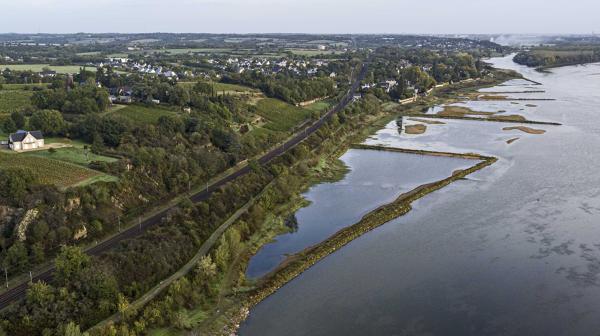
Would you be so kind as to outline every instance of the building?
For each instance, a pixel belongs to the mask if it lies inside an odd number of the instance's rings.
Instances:
[[[26,131],[20,130],[15,133],[10,134],[8,142],[9,148],[15,151],[35,149],[43,148],[45,144],[44,143],[44,138],[41,131]]]

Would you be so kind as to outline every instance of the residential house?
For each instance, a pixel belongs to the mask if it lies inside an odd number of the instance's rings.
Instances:
[[[9,135],[8,144],[10,149],[17,151],[35,149],[43,148],[45,144],[43,135],[41,131],[28,131],[20,130],[15,133]]]

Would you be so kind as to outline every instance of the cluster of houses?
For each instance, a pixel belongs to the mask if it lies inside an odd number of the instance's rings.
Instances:
[[[384,89],[386,93],[389,93],[394,87],[398,85],[397,81],[392,79],[390,79],[385,81],[377,83],[368,83],[361,85],[361,89],[364,91],[369,90],[369,89],[378,87]]]
[[[275,58],[262,58],[250,57],[246,58],[228,57],[229,58],[218,59],[212,58],[207,60],[207,63],[211,65],[216,69],[226,72],[233,72],[242,73],[246,71],[259,71],[263,73],[270,74],[277,73],[286,70],[294,73],[298,75],[306,75],[310,76],[315,75],[321,70],[326,71],[326,67],[328,66],[328,62],[321,60],[311,60],[283,58],[273,59]],[[330,77],[335,77],[335,73],[329,73]]]
[[[192,78],[196,75],[191,71],[185,71],[177,73],[171,69],[161,66],[154,66],[154,65],[141,62],[134,61],[127,58],[115,58],[111,57],[106,60],[106,62],[103,62],[97,65],[99,67],[109,66],[114,67],[121,68],[128,71],[141,73],[142,74],[147,74],[161,76],[165,77],[169,79],[177,80],[181,78]]]

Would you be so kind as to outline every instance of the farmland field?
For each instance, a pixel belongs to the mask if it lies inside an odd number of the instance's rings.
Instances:
[[[109,162],[113,162],[117,161],[117,159],[110,157],[99,155],[89,152],[88,155],[89,160],[87,160],[84,149],[80,148],[70,147],[65,148],[61,148],[57,149],[52,153],[48,151],[40,151],[32,152],[27,155],[31,155],[51,159],[68,162],[76,164],[83,166],[87,166],[90,162],[94,161]]]
[[[55,185],[59,187],[68,187],[79,183],[83,183],[88,179],[100,176],[105,174],[89,169],[65,162],[27,154],[20,154],[5,152],[0,152],[0,169],[16,167],[25,167],[31,170],[34,177],[38,183]]]
[[[33,93],[32,91],[18,90],[0,90],[0,114],[6,114],[21,110],[24,107],[30,105],[30,98]]]
[[[111,113],[114,115],[119,115],[124,117],[130,120],[134,123],[140,125],[152,123],[157,123],[160,116],[172,115],[177,112],[157,107],[148,107],[137,105],[130,105]]]
[[[164,52],[175,55],[179,54],[196,53],[227,53],[233,51],[233,49],[227,48],[183,48],[179,49],[161,49],[145,50],[145,52],[154,53],[164,53]]]
[[[223,83],[220,83],[216,82],[218,83],[213,83],[213,85],[216,91],[224,91],[229,92],[227,91],[242,92],[257,92],[259,91],[255,89],[250,87],[240,85]]]
[[[2,90],[25,90],[33,88],[44,88],[48,87],[51,83],[34,83],[30,84],[2,84]]]
[[[257,113],[267,120],[269,122],[263,127],[275,131],[290,131],[304,121],[310,118],[311,114],[310,110],[294,106],[277,99],[269,98],[259,100],[256,106],[257,108]]]
[[[0,70],[4,70],[4,69],[8,68],[15,71],[27,71],[27,70],[35,72],[42,72],[43,68],[47,67],[59,73],[78,73],[83,66],[76,65],[62,66],[51,66],[48,64],[14,64],[4,65],[0,64]],[[86,70],[87,69],[91,71],[97,70],[93,67],[86,66]]]
[[[307,56],[328,55],[342,54],[346,52],[338,50],[326,50],[306,49],[286,49],[286,51],[288,51],[294,54],[303,56]]]

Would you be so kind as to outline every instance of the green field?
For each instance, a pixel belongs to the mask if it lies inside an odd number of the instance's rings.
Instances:
[[[181,48],[179,49],[173,48],[169,49],[158,49],[146,50],[143,52],[154,53],[167,53],[175,55],[179,54],[196,53],[228,53],[234,50],[230,48]]]
[[[90,52],[86,52],[78,53],[75,55],[80,56],[93,56],[101,54],[101,51],[94,51]]]
[[[45,144],[51,144],[58,143],[70,145],[74,147],[82,149],[85,145],[89,145],[89,144],[81,140],[64,138],[65,137],[45,137]]]
[[[112,112],[113,115],[119,115],[131,120],[134,124],[141,125],[147,124],[156,123],[161,116],[172,115],[177,112],[157,107],[147,107],[139,105],[128,105],[130,106]]]
[[[18,111],[27,106],[30,105],[30,99],[33,93],[32,91],[18,90],[0,90],[0,114],[6,114]]]
[[[35,83],[31,84],[2,84],[2,90],[25,90],[33,88],[46,88],[51,84],[49,83]]]
[[[0,64],[0,70],[4,70],[4,69],[8,68],[15,71],[26,71],[41,72],[46,67],[50,68],[58,73],[78,73],[83,66],[76,65],[62,66],[51,66],[48,64],[16,64],[4,65]],[[90,71],[96,71],[96,68],[92,67],[86,66],[86,69]]]
[[[117,159],[110,157],[99,155],[89,152],[88,155],[88,159],[86,159],[85,152],[83,148],[70,147],[66,148],[62,148],[56,149],[53,153],[46,150],[44,151],[39,151],[28,153],[30,155],[51,159],[77,164],[86,167],[90,163],[94,161],[109,162],[113,162],[117,161]]]
[[[311,110],[294,106],[277,99],[269,98],[261,99],[257,104],[257,113],[268,121],[264,126],[266,128],[270,130],[282,132],[294,130],[292,129],[311,117]]]
[[[294,54],[298,55],[312,57],[310,56],[325,55],[331,55],[342,54],[346,53],[344,51],[336,50],[327,50],[323,51],[314,49],[286,49],[286,51],[288,51]]]
[[[323,101],[316,102],[307,106],[304,107],[304,108],[314,112],[325,112],[330,109],[333,105],[333,102],[329,100],[321,100]]]
[[[30,169],[38,183],[55,185],[59,187],[68,187],[78,184],[85,183],[92,178],[98,179],[103,173],[66,162],[55,160],[28,154],[20,153],[0,152],[0,169],[13,167],[26,168]]]
[[[220,93],[224,91],[228,93],[246,93],[259,92],[259,90],[249,87],[240,85],[223,83],[217,82],[211,82],[216,92]],[[189,87],[193,87],[197,82],[179,82],[178,85]]]

